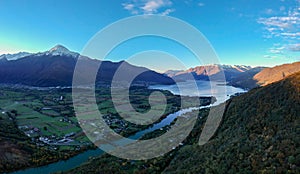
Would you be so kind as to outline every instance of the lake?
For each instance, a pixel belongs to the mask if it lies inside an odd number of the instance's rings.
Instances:
[[[217,101],[214,105],[217,105],[224,102],[230,98],[230,96],[231,96],[237,93],[243,93],[248,91],[245,91],[245,90],[231,86],[225,85],[224,82],[214,82],[198,80],[199,81],[190,81],[180,82],[176,83],[179,85],[157,85],[149,86],[150,89],[156,89],[167,90],[171,92],[176,95],[189,96],[212,96],[216,97]],[[194,86],[196,82],[196,84],[198,88],[198,90],[194,90]],[[180,86],[181,91],[180,92],[178,86]]]

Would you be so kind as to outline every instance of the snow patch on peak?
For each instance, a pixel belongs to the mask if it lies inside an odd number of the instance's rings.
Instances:
[[[222,69],[227,69],[225,70],[233,69],[238,70],[236,71],[244,72],[253,68],[251,66],[239,65],[221,65]]]
[[[50,49],[49,52],[70,52],[67,48],[61,45],[56,45],[56,46]]]
[[[15,60],[16,60],[29,56],[33,54],[26,52],[18,52],[20,53],[12,54],[6,54],[0,55],[0,59]]]
[[[75,52],[70,51],[70,50],[65,47],[61,45],[57,45],[55,46],[48,51],[44,52],[41,52],[34,55],[39,56],[43,56],[45,55],[50,56],[48,55],[53,56],[65,56],[77,58],[80,54]]]

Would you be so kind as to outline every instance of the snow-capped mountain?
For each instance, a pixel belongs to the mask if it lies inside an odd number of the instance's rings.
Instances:
[[[41,56],[45,55],[50,56],[48,55],[53,56],[65,56],[77,58],[80,54],[75,52],[70,51],[70,50],[65,47],[61,45],[56,45],[56,46],[52,48],[48,51],[37,53],[36,56]]]
[[[73,52],[69,50],[65,47],[61,45],[56,45],[56,46],[47,51],[43,52],[35,53],[21,52],[14,54],[6,54],[0,55],[0,59],[5,59],[9,61],[12,60],[16,60],[27,57],[32,56],[65,56],[77,58],[80,54],[75,52]]]
[[[191,80],[202,80],[221,81],[226,80],[227,82],[231,82],[236,79],[240,81],[246,79],[252,79],[253,76],[257,73],[263,69],[264,68],[254,68],[250,66],[240,65],[225,65],[211,64],[213,65],[209,65],[199,66],[182,71],[167,71],[165,74],[172,78],[180,81]],[[225,75],[225,79],[223,78]]]
[[[243,72],[247,71],[253,68],[254,67],[242,65],[219,65],[221,66],[223,70],[229,69],[233,69],[238,71]]]
[[[25,52],[18,52],[20,53],[12,54],[6,54],[0,55],[0,59],[15,60],[26,57],[32,55],[31,53]]]
[[[215,81],[223,80],[223,73],[227,82],[227,83],[233,86],[249,89],[253,88],[257,86],[256,82],[253,78],[256,74],[263,70],[266,67],[254,67],[242,65],[222,65],[212,64],[214,65],[209,65],[199,66],[183,71],[174,71],[170,70],[166,72],[165,73],[165,74],[174,79],[182,81],[187,80],[194,80],[192,79],[201,80],[213,80],[211,81],[217,80]]]
[[[229,73],[234,74],[236,74],[250,70],[252,68],[251,66],[237,65],[220,65],[212,64],[214,65],[209,65],[199,66],[182,71],[172,71],[170,70],[165,73],[167,75],[171,77],[181,76],[185,76],[185,74],[191,73],[195,76],[209,76],[217,74],[221,72],[222,71],[224,71],[225,75]]]
[[[30,86],[45,87],[68,86],[72,86],[73,73],[77,62],[79,54],[68,50],[68,49],[61,45],[57,45],[48,51],[38,53],[29,55],[29,56],[12,61],[8,61],[7,59],[0,59],[0,84],[17,84]],[[81,65],[86,70],[81,72],[82,74],[89,73],[89,70],[97,68],[99,72],[96,79],[96,84],[102,84],[109,85],[119,67],[122,67],[125,75],[123,79],[124,81],[129,80],[127,73],[135,74],[139,74],[139,72],[144,72],[134,79],[133,83],[145,85],[148,84],[174,84],[174,82],[171,78],[143,67],[138,67],[130,64],[124,61],[119,62],[101,61],[101,68],[98,67],[100,60],[94,59],[87,57],[82,57],[81,61]]]
[[[172,77],[176,75],[181,72],[183,72],[183,70],[166,70],[168,71],[164,72],[164,74],[170,77]]]

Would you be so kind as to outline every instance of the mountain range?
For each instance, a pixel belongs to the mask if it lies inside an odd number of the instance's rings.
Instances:
[[[212,77],[220,73],[224,72],[226,79],[230,79],[242,73],[251,69],[253,68],[251,66],[235,65],[206,65],[204,66],[199,66],[182,71],[168,71],[164,73],[168,75],[168,76],[173,77],[180,79],[186,79],[187,75],[186,77],[187,74],[191,74],[198,80],[206,80],[210,76]]]
[[[296,62],[291,64],[286,64],[270,68],[260,66],[256,67],[247,66],[241,65],[209,65],[199,66],[185,70],[170,70],[165,72],[165,74],[177,80],[191,80],[191,78],[195,78],[197,80],[221,80],[220,76],[223,72],[228,85],[229,85],[246,89],[251,89],[260,86],[264,86],[277,81],[281,80],[286,77],[300,71],[300,62]]]
[[[191,78],[195,78],[197,80],[223,81],[225,77],[226,82],[230,85],[247,89],[250,89],[254,87],[258,86],[254,80],[252,80],[254,75],[258,73],[266,67],[255,67],[240,65],[219,65],[213,64],[215,65],[209,65],[199,66],[182,71],[172,71],[172,70],[165,72],[166,75],[180,81],[185,80],[191,80]],[[237,82],[235,81],[241,81],[241,83],[234,83],[232,82]]]
[[[116,62],[106,61],[102,61],[82,56],[78,53],[70,51],[65,47],[61,45],[57,45],[46,52],[32,53],[22,52],[15,54],[8,54],[0,55],[0,84],[14,84],[31,86],[46,87],[71,86],[75,67],[80,56],[82,61],[83,65],[87,71],[94,67],[101,62],[101,66],[98,72],[96,80],[96,84],[110,84],[117,69],[121,67],[125,73],[121,73],[124,75],[129,74],[131,75],[142,73],[134,79],[133,83],[141,85],[160,84],[174,84],[174,81],[182,81],[195,79],[198,80],[209,80],[216,81],[220,80],[223,74],[228,85],[247,89],[251,89],[260,86],[264,86],[282,79],[290,75],[300,71],[300,62],[296,62],[292,64],[288,64],[277,66],[272,68],[260,67],[254,67],[242,65],[209,65],[199,66],[185,70],[170,70],[162,74],[156,72],[146,68],[132,65],[125,61]],[[126,76],[125,78],[121,79],[126,81]]]
[[[70,51],[63,46],[58,45],[47,51],[33,54],[27,53],[20,53],[13,55],[4,55],[0,56],[0,83],[5,84],[15,84],[31,86],[45,87],[68,86],[72,86],[72,80],[76,62],[78,61],[80,54]],[[144,72],[134,79],[133,83],[152,84],[173,84],[174,82],[172,79],[164,75],[145,68],[132,65],[124,61],[119,62],[103,61],[84,57],[81,62],[85,66],[87,71],[92,67],[94,67],[101,62],[101,66],[98,72],[96,83],[106,84],[110,83],[117,69],[121,66],[133,74],[143,71]]]
[[[267,84],[273,83],[280,80],[284,79],[284,78],[293,74],[300,71],[300,62],[294,62],[296,63],[289,64],[285,64],[273,67],[274,68],[266,68],[261,71],[254,76],[253,79],[256,80],[259,85],[264,86],[269,85]]]

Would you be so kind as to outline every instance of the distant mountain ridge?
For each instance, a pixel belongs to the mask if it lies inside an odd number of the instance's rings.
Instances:
[[[278,81],[284,79],[284,78],[293,74],[300,71],[300,62],[294,62],[296,63],[289,64],[285,64],[273,67],[274,68],[266,68],[260,72],[256,74],[253,78],[255,80],[256,80],[259,85],[264,86]]]
[[[31,55],[31,53],[25,52],[18,52],[20,53],[12,54],[6,54],[0,55],[0,61],[5,59],[6,60],[16,60],[27,56]]]
[[[4,55],[2,60],[0,58],[0,83],[5,84],[17,84],[30,86],[45,87],[68,86],[72,86],[72,80],[75,66],[80,54],[70,51],[62,45],[58,45],[47,51],[33,54],[29,54],[23,57],[18,57],[18,59],[12,60],[7,60]],[[133,73],[137,73],[141,71],[145,71],[134,80],[134,83],[151,84],[174,84],[174,81],[170,78],[164,75],[145,68],[132,65],[124,61],[118,62],[102,61],[85,57],[80,57],[84,66],[86,67],[86,71],[98,64],[101,63],[101,67],[98,73],[96,83],[110,83],[117,69],[121,66],[127,68],[126,71]],[[9,55],[13,57],[15,55]]]
[[[224,73],[225,79],[228,82],[233,80],[233,79],[245,77],[246,78],[250,78],[248,77],[251,73],[251,79],[252,77],[252,73],[254,76],[253,72],[257,73],[263,69],[265,67],[254,67],[242,65],[219,65],[215,64],[213,65],[209,65],[199,66],[185,70],[180,71],[180,70],[173,71],[171,70],[165,72],[165,74],[177,80],[190,80],[191,76],[197,80],[219,80],[217,79],[224,80],[219,77],[222,77],[222,73]]]
[[[252,70],[247,72],[247,74],[242,74],[241,76],[231,79],[228,83],[228,84],[233,86],[251,89],[260,86],[265,86],[283,79],[287,77],[300,71],[300,62],[295,62],[295,63],[279,65],[271,68],[253,69]]]
[[[165,74],[177,80],[190,80],[191,76],[197,80],[217,80],[223,72],[228,85],[229,85],[246,89],[251,89],[260,86],[265,86],[267,85],[283,79],[288,76],[300,71],[300,62],[294,62],[296,63],[287,64],[276,66],[272,68],[260,67],[255,67],[240,65],[209,65],[199,66],[185,70],[168,70]]]
[[[231,72],[232,74],[244,72],[252,68],[251,66],[237,65],[221,65],[215,64],[213,65],[209,65],[199,66],[185,70],[179,71],[181,70],[173,71],[170,70],[165,73],[171,77],[181,78],[179,77],[186,75],[184,74],[192,73],[195,77],[208,76],[212,76],[221,72],[222,71],[224,71],[224,73],[228,73],[229,76]]]

